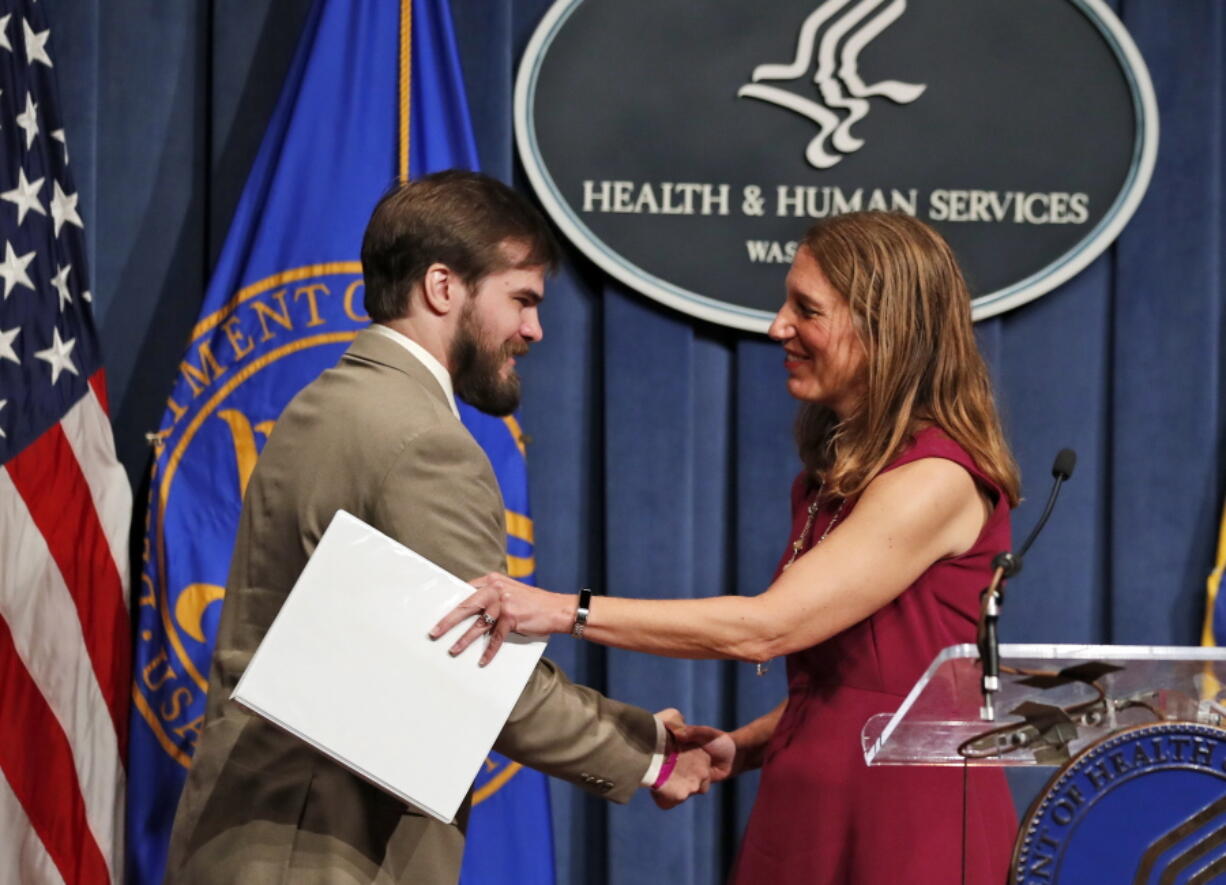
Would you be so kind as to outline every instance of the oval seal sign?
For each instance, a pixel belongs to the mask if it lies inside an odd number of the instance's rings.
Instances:
[[[1128,728],[1086,749],[1053,778],[1032,806],[1021,828],[1015,849],[1010,881],[1016,885],[1080,885],[1098,883],[1145,885],[1226,882],[1226,730],[1189,723],[1162,723]]]
[[[971,284],[976,319],[994,315],[1045,293],[1083,269],[1112,242],[1134,211],[1150,179],[1159,139],[1156,105],[1145,65],[1127,33],[1102,0],[836,0],[710,1],[699,6],[656,0],[558,0],[544,16],[524,55],[516,84],[515,115],[519,153],[539,197],[561,230],[597,265],[627,285],[693,316],[742,329],[765,331],[782,297],[783,279],[803,231],[817,218],[860,209],[887,209],[911,213],[935,225],[953,245]]]

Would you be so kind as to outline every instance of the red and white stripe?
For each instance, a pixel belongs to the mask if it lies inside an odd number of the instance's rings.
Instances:
[[[91,390],[55,425],[0,470],[0,710],[0,881],[37,885],[44,883],[119,883],[123,874],[123,798],[131,661],[128,592],[127,539],[131,514],[131,495],[125,474],[117,462],[106,406],[102,371],[91,377]]]

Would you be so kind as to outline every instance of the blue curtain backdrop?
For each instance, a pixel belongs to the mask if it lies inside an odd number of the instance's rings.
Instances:
[[[1062,445],[1076,447],[1081,461],[1057,512],[1012,589],[1001,628],[1005,640],[1191,644],[1197,641],[1223,495],[1223,409],[1226,204],[1226,5],[1219,0],[1128,0],[1112,2],[1150,66],[1161,114],[1161,142],[1153,183],[1133,220],[1110,252],[1061,289],[979,327],[1027,486],[1016,526],[1029,528],[1045,496],[1051,457]],[[543,310],[546,339],[523,364],[527,394],[524,407],[541,584],[557,589],[596,585],[624,595],[666,596],[759,591],[786,539],[788,483],[797,466],[789,440],[793,406],[783,390],[779,353],[766,339],[686,319],[616,285],[576,254],[552,283]],[[309,0],[219,0],[168,4],[154,0],[47,0],[95,281],[96,307],[109,370],[119,452],[138,488],[149,461],[143,434],[155,429],[211,269],[297,40]],[[753,796],[756,781],[749,777],[666,814],[641,797],[626,808],[613,808],[556,783],[553,791],[559,882],[720,882]],[[556,639],[549,653],[579,679],[648,706],[679,705],[691,719],[730,725],[771,708],[783,692],[778,670],[761,680],[742,665],[661,661]],[[511,139],[511,90],[518,57],[550,0],[451,0],[483,168],[521,186]],[[1040,783],[1031,776],[1016,784],[1023,801]]]

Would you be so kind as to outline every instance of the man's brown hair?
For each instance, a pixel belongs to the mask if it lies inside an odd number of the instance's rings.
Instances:
[[[373,322],[385,322],[408,315],[411,291],[432,263],[443,263],[472,288],[483,278],[510,267],[501,245],[508,241],[527,246],[527,252],[516,266],[556,268],[560,252],[557,241],[540,213],[522,196],[498,180],[477,172],[447,170],[394,186],[376,205],[364,234],[361,256],[365,284],[364,307]]]

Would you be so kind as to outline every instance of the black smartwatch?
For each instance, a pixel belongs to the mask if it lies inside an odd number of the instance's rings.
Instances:
[[[582,637],[587,623],[590,611],[590,605],[593,592],[590,588],[584,588],[579,593],[579,600],[575,619],[571,629],[571,635],[580,638]]]

